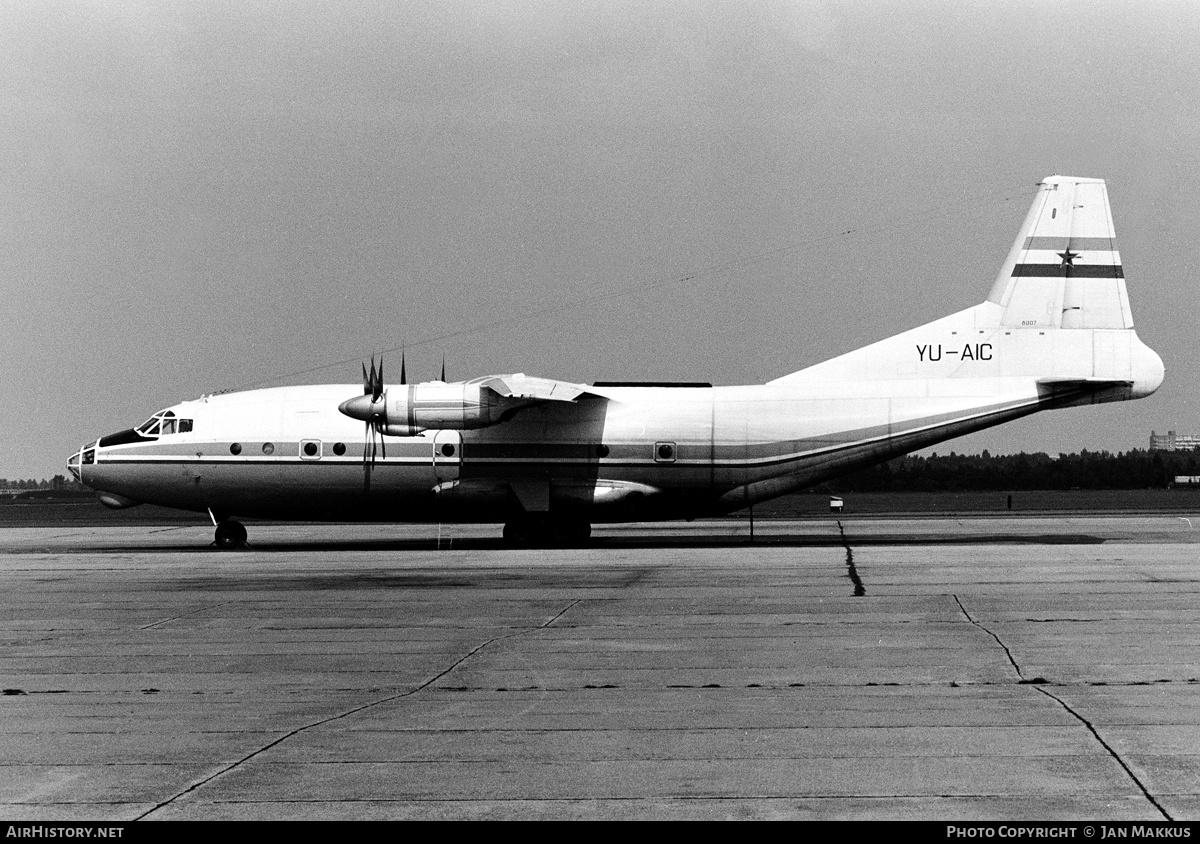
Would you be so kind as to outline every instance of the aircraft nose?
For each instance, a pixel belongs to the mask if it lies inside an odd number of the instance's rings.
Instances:
[[[68,469],[76,479],[81,483],[88,484],[84,476],[85,467],[95,464],[95,451],[99,441],[90,444],[83,446],[69,458],[66,465]]]
[[[76,452],[69,457],[66,463],[66,467],[74,477],[78,483],[81,479],[81,473],[82,457],[84,448],[80,447]]]

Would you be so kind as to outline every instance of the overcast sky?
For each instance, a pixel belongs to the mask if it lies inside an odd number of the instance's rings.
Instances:
[[[1106,178],[1138,334],[1166,361],[1166,383],[1150,400],[1047,413],[940,446],[939,451],[996,452],[1146,448],[1150,429],[1200,433],[1196,281],[1200,252],[1200,4],[1185,2],[465,2],[0,2],[0,477],[51,477],[84,441],[139,423],[161,407],[214,390],[289,383],[360,381],[359,359],[406,343],[409,375],[435,377],[444,354],[450,379],[516,371],[573,381],[651,378],[757,384],[984,300],[1041,178],[1054,173]],[[389,374],[398,373],[399,353],[388,353]]]

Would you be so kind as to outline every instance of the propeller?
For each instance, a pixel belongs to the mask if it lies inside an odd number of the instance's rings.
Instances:
[[[386,461],[386,444],[380,426],[386,417],[385,383],[383,373],[383,361],[381,356],[377,369],[373,354],[369,373],[365,363],[362,366],[364,381],[363,398],[350,400],[342,404],[341,408],[344,413],[347,407],[353,407],[356,411],[353,415],[365,420],[363,461],[364,479],[364,494],[370,494],[370,479],[378,452]],[[402,384],[404,377],[404,365],[402,359]],[[366,396],[370,396],[370,402],[363,401]]]
[[[340,412],[355,419],[363,420],[365,424],[363,458],[364,480],[364,494],[369,493],[371,476],[377,456],[381,454],[386,461],[386,442],[383,429],[387,422],[387,403],[382,356],[377,364],[372,354],[369,371],[366,363],[362,363],[363,383],[363,394],[342,402],[339,406]],[[402,351],[400,385],[407,385],[405,356]]]

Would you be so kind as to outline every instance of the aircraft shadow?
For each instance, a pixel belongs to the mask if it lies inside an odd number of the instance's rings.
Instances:
[[[318,541],[307,540],[285,541],[249,541],[243,549],[224,553],[371,552],[462,551],[511,551],[525,553],[536,551],[660,549],[696,548],[700,549],[846,547],[957,545],[1023,544],[1046,545],[1088,545],[1105,543],[1106,538],[1084,534],[994,534],[914,536],[910,534],[890,536],[850,537],[799,535],[772,535],[751,540],[744,536],[683,536],[598,537],[574,546],[535,546],[514,549],[499,538],[430,539],[425,538]],[[193,553],[203,548],[195,544],[159,545],[128,545],[78,546],[72,549],[74,553]],[[209,546],[214,553],[218,551],[214,544]]]

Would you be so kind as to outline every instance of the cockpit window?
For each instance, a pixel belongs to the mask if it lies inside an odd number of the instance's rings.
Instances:
[[[162,435],[171,435],[177,433],[190,433],[193,429],[193,419],[177,419],[173,411],[165,410],[156,414],[136,429],[142,435],[148,437],[154,437]]]

